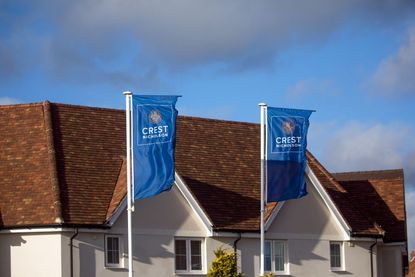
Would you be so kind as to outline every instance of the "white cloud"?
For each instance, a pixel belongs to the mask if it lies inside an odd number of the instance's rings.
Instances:
[[[406,96],[410,95],[415,96],[415,80],[414,76],[415,68],[415,27],[409,33],[408,39],[403,43],[397,53],[387,58],[382,61],[369,81],[369,89],[374,93],[392,96]]]
[[[292,100],[304,99],[304,98],[309,96],[316,97],[317,95],[322,96],[326,96],[335,95],[338,91],[334,86],[333,81],[326,79],[309,78],[307,79],[299,80],[293,85],[289,87],[286,92],[287,97]]]
[[[385,125],[379,124],[371,126],[364,124],[355,122],[347,125],[343,128],[336,131],[332,137],[328,140],[323,153],[323,158],[326,162],[329,168],[333,170],[367,170],[374,169],[395,168],[403,166],[403,153],[406,153],[408,147],[414,147],[413,143],[409,139],[411,132],[410,128],[398,123],[396,124]]]
[[[0,105],[9,105],[16,104],[20,103],[20,101],[14,98],[8,97],[0,97]]]

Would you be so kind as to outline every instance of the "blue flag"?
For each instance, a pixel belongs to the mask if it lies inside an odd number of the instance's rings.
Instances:
[[[176,123],[177,111],[175,107],[177,96],[140,96],[132,95],[132,133],[134,190],[134,199],[142,199],[154,196],[164,191],[170,190],[174,181],[174,155],[176,136]]]
[[[309,117],[313,111],[278,108],[273,108],[267,107],[267,159],[266,163],[267,197],[267,202],[274,202],[281,201],[303,197],[307,194],[306,187],[304,180],[304,174],[306,163],[307,132],[309,125]]]

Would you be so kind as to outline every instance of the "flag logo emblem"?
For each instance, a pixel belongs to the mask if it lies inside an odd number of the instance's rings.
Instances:
[[[148,117],[149,117],[149,120],[154,124],[158,124],[162,119],[160,112],[157,110],[152,110]]]
[[[282,128],[286,134],[290,134],[293,133],[294,129],[295,129],[295,125],[293,121],[289,120],[282,122]]]

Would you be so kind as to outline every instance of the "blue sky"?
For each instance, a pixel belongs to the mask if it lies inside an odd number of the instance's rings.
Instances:
[[[170,1],[100,0],[46,1],[0,0],[0,104],[39,102],[46,100],[57,102],[104,107],[124,108],[123,90],[130,90],[135,93],[178,94],[183,96],[178,103],[179,114],[240,121],[259,122],[258,103],[266,101],[267,105],[318,110],[312,115],[308,148],[332,171],[404,168],[405,172],[408,222],[411,249],[415,249],[415,124],[415,2],[403,0],[386,1],[364,0],[343,1],[321,0],[309,1],[191,0]]]

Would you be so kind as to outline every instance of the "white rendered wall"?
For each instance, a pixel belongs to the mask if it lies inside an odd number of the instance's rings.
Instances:
[[[12,234],[0,233],[0,276],[5,277],[26,277],[30,276],[53,277],[58,277],[62,276],[61,257],[61,234],[57,233],[49,233]]]

